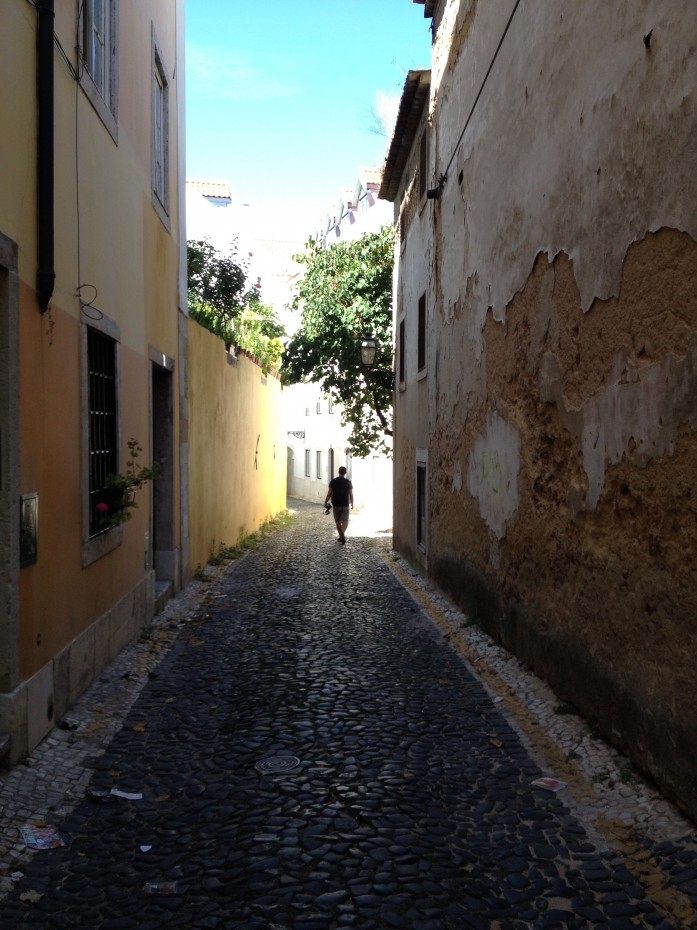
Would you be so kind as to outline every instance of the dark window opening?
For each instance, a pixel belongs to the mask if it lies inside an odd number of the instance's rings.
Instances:
[[[399,326],[399,383],[405,383],[406,367],[406,359],[405,330],[405,320],[401,320]]]
[[[419,371],[423,370],[426,365],[426,298],[423,294],[419,300],[418,309],[418,343],[417,350],[418,360],[417,367]]]
[[[418,546],[425,549],[426,515],[426,464],[417,464],[416,503],[416,541]]]
[[[420,199],[426,196],[427,186],[428,162],[427,139],[427,134],[425,130],[421,137],[420,143],[419,160],[419,197]]]

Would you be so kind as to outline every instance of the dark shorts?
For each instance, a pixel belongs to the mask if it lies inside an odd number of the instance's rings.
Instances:
[[[349,520],[350,509],[348,506],[342,507],[337,506],[333,506],[333,514],[335,522],[336,523],[348,524]]]

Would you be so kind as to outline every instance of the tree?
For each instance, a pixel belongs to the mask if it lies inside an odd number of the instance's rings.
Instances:
[[[391,338],[392,312],[393,229],[384,226],[379,233],[367,234],[354,242],[338,243],[324,249],[311,239],[305,253],[294,259],[306,268],[297,284],[291,307],[302,314],[300,328],[286,346],[282,375],[284,383],[289,384],[305,381],[320,383],[325,391],[343,408],[343,424],[353,427],[348,441],[352,453],[363,457],[373,450],[389,452],[383,436],[391,436],[392,384],[393,380]],[[374,367],[367,371],[361,365],[360,340],[369,333],[377,338],[378,346]]]
[[[191,317],[224,340],[227,346],[236,345],[257,357],[264,372],[280,367],[283,350],[282,338],[285,332],[272,307],[262,304],[259,287],[248,285],[248,267],[237,260],[237,245],[234,241],[229,255],[221,254],[208,240],[189,240],[187,244],[188,282],[188,309]]]

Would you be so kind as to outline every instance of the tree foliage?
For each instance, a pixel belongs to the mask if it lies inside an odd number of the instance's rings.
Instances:
[[[248,284],[248,266],[237,258],[237,244],[233,242],[230,253],[226,255],[220,252],[207,240],[189,240],[187,244],[188,282],[188,309],[191,317],[224,340],[227,346],[235,345],[248,351],[258,358],[263,370],[279,369],[282,357],[284,329],[277,319],[273,308],[262,303],[259,288]]]
[[[311,239],[304,253],[294,259],[304,267],[304,273],[298,281],[291,306],[302,314],[300,328],[286,346],[282,376],[284,383],[289,384],[305,381],[317,382],[343,408],[343,423],[352,427],[348,445],[354,454],[365,457],[371,450],[389,451],[383,437],[391,434],[392,388],[392,351],[391,344],[392,310],[393,233],[391,227],[385,227],[378,233],[367,234],[353,242],[341,242],[324,249]],[[360,340],[370,333],[379,340],[374,368],[367,371],[361,366]]]

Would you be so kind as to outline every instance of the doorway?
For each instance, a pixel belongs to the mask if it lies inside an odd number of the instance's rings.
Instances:
[[[17,265],[17,245],[0,232],[0,692],[11,692],[19,683],[19,567],[20,563],[18,502],[19,498],[19,299]]]
[[[171,594],[179,588],[179,552],[175,543],[175,493],[173,370],[173,361],[157,352],[157,357],[165,364],[151,363],[151,388],[152,408],[151,413],[153,462],[157,462],[161,469],[161,477],[153,482],[152,505],[152,547],[157,595],[158,599],[169,590]]]

